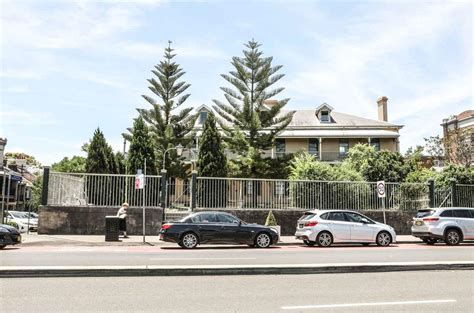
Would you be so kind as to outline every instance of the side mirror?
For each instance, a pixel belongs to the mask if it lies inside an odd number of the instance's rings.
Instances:
[[[363,218],[359,221],[361,221],[361,223],[365,224],[369,224],[369,221],[365,218]]]
[[[242,221],[239,220],[238,222],[238,226],[241,226],[242,225]]]

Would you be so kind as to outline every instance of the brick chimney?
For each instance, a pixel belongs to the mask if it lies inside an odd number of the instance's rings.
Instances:
[[[388,121],[387,104],[388,99],[386,96],[382,96],[377,99],[378,111],[378,118],[380,121],[384,121],[386,122]]]

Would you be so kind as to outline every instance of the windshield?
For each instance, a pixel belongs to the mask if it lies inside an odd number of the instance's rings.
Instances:
[[[428,216],[432,216],[430,215],[434,214],[435,210],[419,210],[417,213],[416,217],[419,218],[427,217]]]
[[[317,214],[313,212],[305,212],[303,216],[299,219],[302,220],[309,220],[316,216]]]
[[[11,215],[16,218],[27,218],[27,215],[25,213],[19,212],[10,212]]]

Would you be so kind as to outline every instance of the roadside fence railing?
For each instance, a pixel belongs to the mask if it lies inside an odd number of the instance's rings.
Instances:
[[[214,209],[262,209],[283,210],[338,209],[361,210],[388,210],[411,211],[428,207],[455,206],[474,207],[474,185],[457,184],[453,181],[450,186],[435,186],[433,180],[426,183],[385,183],[385,198],[378,198],[376,182],[355,182],[234,178],[198,177],[194,171],[190,178],[183,179],[166,177],[166,172],[156,176],[146,175],[145,191],[135,189],[135,175],[87,174],[48,172],[43,181],[44,186],[42,204],[68,206],[118,206],[127,201],[131,207],[143,207],[143,192],[145,195],[146,207],[163,207],[172,213],[185,213],[197,208]]]
[[[143,206],[143,190],[135,190],[135,175],[105,174],[70,173],[50,172],[47,202],[48,205],[77,206],[85,206],[89,205],[100,206],[119,206],[124,202],[128,202],[131,207],[139,207]],[[147,207],[158,207],[160,204],[160,196],[161,176],[152,176],[147,175],[145,184],[148,188],[145,188],[145,203]]]
[[[386,183],[386,198],[377,198],[376,183],[358,182],[310,181],[259,179],[225,178],[214,178],[196,177],[196,207],[201,208],[224,209],[300,209],[304,210],[311,209],[341,209],[364,210],[378,210],[384,207],[389,210],[408,210],[427,207],[429,202],[428,193],[428,188],[426,184],[408,184]]]

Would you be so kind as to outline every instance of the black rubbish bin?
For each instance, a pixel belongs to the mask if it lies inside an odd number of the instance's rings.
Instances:
[[[119,241],[119,217],[115,216],[106,216],[105,219],[105,241]]]

